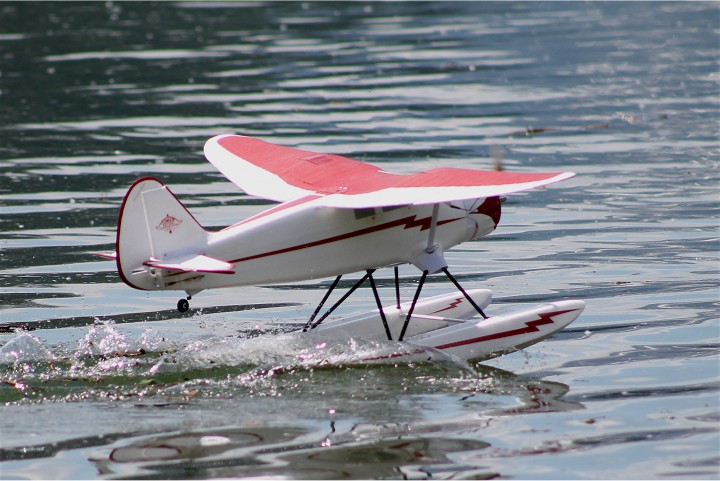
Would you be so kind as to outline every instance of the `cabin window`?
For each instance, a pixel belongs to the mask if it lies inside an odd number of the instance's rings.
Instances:
[[[398,206],[388,206],[382,207],[382,211],[384,212],[388,212],[399,209],[403,207],[405,207],[401,205],[396,205]]]
[[[361,219],[373,216],[376,212],[376,208],[364,208],[360,209],[353,209],[354,214],[356,219]]]

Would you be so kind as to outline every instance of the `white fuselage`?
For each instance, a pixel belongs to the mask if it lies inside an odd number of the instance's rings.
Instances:
[[[220,287],[281,283],[321,278],[403,263],[412,263],[422,270],[436,271],[445,266],[442,252],[464,241],[485,235],[495,228],[495,221],[489,216],[467,209],[462,205],[438,204],[436,228],[432,230],[433,206],[429,205],[360,209],[342,209],[317,205],[314,198],[306,198],[299,201],[286,202],[220,231],[208,232],[204,245],[189,246],[193,252],[234,264],[233,273],[181,272],[157,268],[137,268],[132,276],[132,286],[140,289],[183,290],[191,292]],[[185,253],[172,252],[170,247],[164,252],[156,252],[155,256],[160,259]]]

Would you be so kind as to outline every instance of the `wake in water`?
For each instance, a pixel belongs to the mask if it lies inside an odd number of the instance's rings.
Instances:
[[[359,364],[369,360],[402,358],[402,354],[411,351],[416,352],[420,347],[397,342],[317,336],[313,333],[287,332],[274,333],[253,331],[245,336],[209,336],[198,339],[167,335],[149,328],[134,336],[120,329],[112,321],[91,325],[74,346],[50,345],[31,333],[19,332],[0,347],[0,375],[2,379],[0,402],[28,400],[59,401],[98,396],[125,396],[157,394],[198,394],[191,386],[204,385],[204,392],[252,387],[264,378],[295,371],[312,371],[320,368],[331,370]],[[455,372],[475,372],[465,361],[451,358],[430,348],[426,348],[433,360],[429,365],[446,367]]]

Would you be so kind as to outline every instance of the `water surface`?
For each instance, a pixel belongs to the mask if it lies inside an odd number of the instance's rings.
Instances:
[[[716,478],[720,476],[718,327],[719,274],[718,3],[219,3],[8,3],[0,8],[0,477],[29,479],[269,477],[303,479],[376,478]],[[585,313],[562,333],[524,351],[479,364],[447,360],[431,364],[361,367],[351,361],[393,347],[354,339],[329,343],[288,332],[303,325],[331,280],[213,291],[196,295],[187,314],[174,311],[177,293],[144,293],[123,285],[111,263],[91,254],[113,249],[118,208],[126,190],[137,177],[154,176],[167,183],[204,226],[220,229],[269,206],[267,201],[244,195],[201,156],[204,140],[221,133],[239,133],[305,149],[347,155],[402,174],[442,166],[492,169],[499,161],[507,171],[575,171],[575,179],[539,191],[508,196],[499,230],[485,239],[461,245],[446,255],[452,270],[466,286],[491,288],[495,297],[490,312],[557,299],[578,298],[588,303]],[[342,308],[340,314],[371,309],[375,303],[369,290],[360,290]],[[392,271],[378,271],[382,296],[392,300]],[[401,270],[408,298],[420,274],[409,266]],[[448,282],[430,277],[424,295],[447,293]]]

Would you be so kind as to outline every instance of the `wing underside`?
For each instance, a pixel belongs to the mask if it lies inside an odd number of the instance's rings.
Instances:
[[[316,153],[269,143],[255,138],[235,135],[221,135],[211,138],[205,145],[205,156],[219,171],[248,194],[281,202],[292,200],[309,195],[323,195],[320,205],[342,208],[360,208],[405,205],[419,205],[491,197],[535,188],[570,178],[575,175],[569,172],[553,173],[515,173],[453,168],[440,168],[409,175],[392,174],[372,165],[337,155]]]

